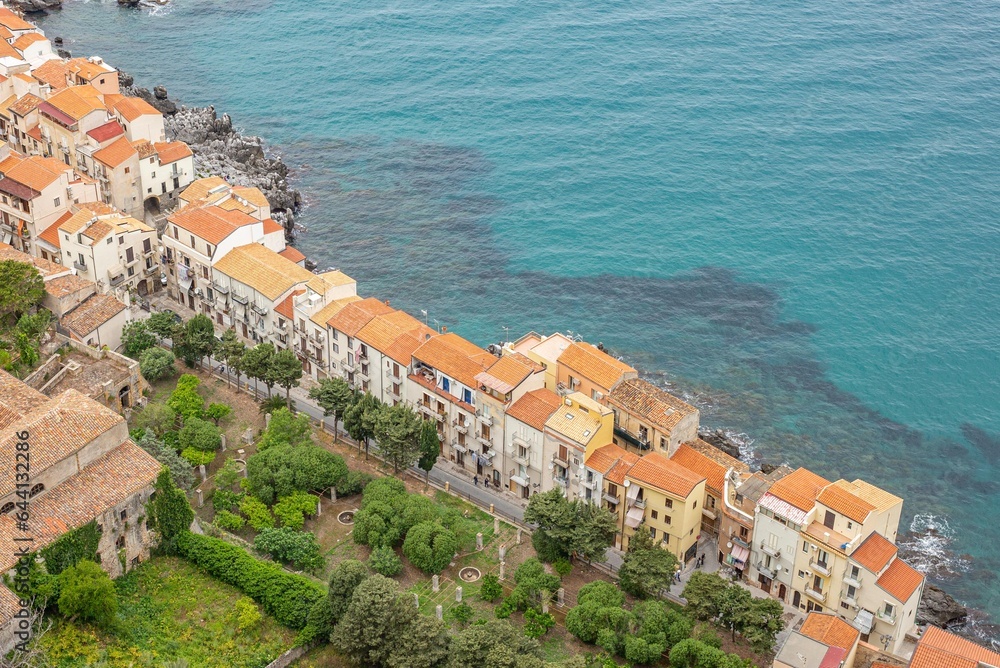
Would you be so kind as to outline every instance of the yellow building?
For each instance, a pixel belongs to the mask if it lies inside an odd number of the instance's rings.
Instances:
[[[627,549],[628,539],[642,523],[650,529],[654,539],[680,559],[686,561],[696,556],[701,527],[702,503],[705,493],[705,478],[668,459],[665,455],[653,452],[640,458],[625,475],[625,502],[619,511],[623,527],[622,549]]]
[[[699,410],[647,381],[632,377],[615,384],[606,401],[615,413],[615,442],[623,447],[636,449],[641,452],[652,450],[671,457],[682,442],[695,442],[698,438]]]
[[[738,474],[748,473],[750,469],[747,465],[701,439],[681,444],[670,458],[675,462],[693,472],[706,478],[705,495],[702,504],[702,529],[713,535],[719,535],[719,528],[721,520],[726,483],[734,472]]]
[[[584,478],[584,463],[594,450],[611,442],[613,434],[613,415],[611,410],[580,393],[571,393],[561,398],[560,406],[545,423],[543,443],[543,475],[542,490],[546,491],[554,486],[563,487],[567,498],[586,497],[581,482]]]

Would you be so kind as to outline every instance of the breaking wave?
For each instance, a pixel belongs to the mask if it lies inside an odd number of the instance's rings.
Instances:
[[[947,518],[928,513],[915,515],[907,532],[900,537],[898,544],[900,555],[912,566],[930,578],[937,580],[949,580],[972,570],[972,558],[968,555],[956,553],[951,547],[955,533]]]

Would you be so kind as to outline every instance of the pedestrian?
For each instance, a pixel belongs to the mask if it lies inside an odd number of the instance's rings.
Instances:
[[[478,475],[474,475],[473,481],[474,483],[474,485],[478,487],[479,482]]]
[[[487,490],[490,486],[490,481],[489,477],[484,477],[484,486]]]

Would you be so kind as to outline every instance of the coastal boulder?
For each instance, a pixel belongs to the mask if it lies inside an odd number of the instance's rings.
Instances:
[[[724,430],[720,429],[711,430],[706,428],[701,428],[698,435],[701,439],[721,450],[732,457],[737,459],[741,459],[741,452],[738,444],[726,434]]]
[[[11,9],[27,14],[29,13],[44,12],[56,9],[60,9],[62,5],[62,0],[12,0],[6,4]]]
[[[918,623],[931,624],[943,628],[947,628],[962,624],[968,616],[968,609],[959,603],[945,591],[931,583],[927,583],[922,597],[918,606],[916,619]]]

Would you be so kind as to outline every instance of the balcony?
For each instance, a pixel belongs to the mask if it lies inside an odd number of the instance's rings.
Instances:
[[[761,542],[760,547],[761,551],[777,559],[780,559],[781,553],[779,548],[769,546],[767,543]]]
[[[878,609],[875,614],[876,618],[891,625],[895,625],[896,621],[896,616],[893,614],[886,613],[884,609]]]
[[[564,488],[568,487],[568,477],[554,476],[553,481],[559,486]]]
[[[862,585],[863,579],[860,575],[856,578],[852,577],[848,575],[849,576],[845,576],[843,581],[845,585],[853,586],[859,589]]]
[[[565,469],[569,466],[567,460],[557,457],[559,456],[553,455],[552,461],[555,465],[559,466]]]
[[[73,264],[74,268],[81,272],[86,272],[88,271],[86,263],[82,263],[78,261],[74,261]]]
[[[482,445],[488,447],[492,447],[493,443],[491,438],[482,436],[478,436],[477,439]]]
[[[476,413],[478,418],[482,424],[488,426],[492,426],[493,422],[492,417]]]
[[[260,306],[255,303],[250,305],[251,310],[252,310],[259,315],[264,316],[268,315],[268,310]]]
[[[464,434],[468,434],[469,425],[466,423],[460,423],[454,420],[453,425],[455,430],[460,433]]]
[[[830,568],[828,562],[820,562],[810,558],[809,564],[812,570],[816,572],[825,577],[829,577],[831,573]]]
[[[842,598],[843,602],[851,606],[856,606],[857,602],[856,598],[845,594]]]
[[[827,595],[823,592],[819,590],[814,589],[808,586],[805,589],[805,594],[809,597],[818,602],[823,603],[826,601]]]
[[[245,306],[249,303],[248,297],[238,294],[234,293],[232,296],[232,300],[235,302]]]
[[[527,455],[523,456],[518,455],[513,457],[513,461],[519,465],[525,467],[529,466],[529,460]]]
[[[435,416],[438,422],[446,422],[447,418],[447,414],[443,412],[439,412],[435,414]]]
[[[776,576],[776,572],[765,566],[764,566],[763,562],[758,562],[756,565],[756,569],[767,578],[773,580]]]
[[[527,448],[531,445],[521,437],[515,435],[512,438],[512,442],[517,446]]]
[[[594,478],[590,480],[584,480],[580,483],[582,487],[592,490],[596,489],[597,482]]]
[[[638,498],[632,502],[632,507],[639,509],[645,509],[647,504],[646,503],[646,499]]]
[[[228,295],[229,293],[229,288],[222,285],[216,282],[212,282],[215,289],[219,294]]]
[[[363,381],[369,381],[370,378],[367,367],[362,367],[362,369],[357,372],[357,376]]]
[[[355,372],[355,364],[348,361],[344,361],[341,366],[344,371],[351,373]]]
[[[115,287],[121,284],[125,281],[125,273],[118,273],[120,274],[113,275],[109,277],[109,282],[112,287]]]
[[[745,540],[737,535],[731,535],[730,540],[736,545],[746,548],[750,548],[750,545],[747,540]]]
[[[428,416],[434,416],[434,410],[430,406],[422,404],[418,404],[418,411],[422,414]],[[346,370],[347,366],[345,363],[344,367]],[[353,367],[350,368],[353,370]]]

